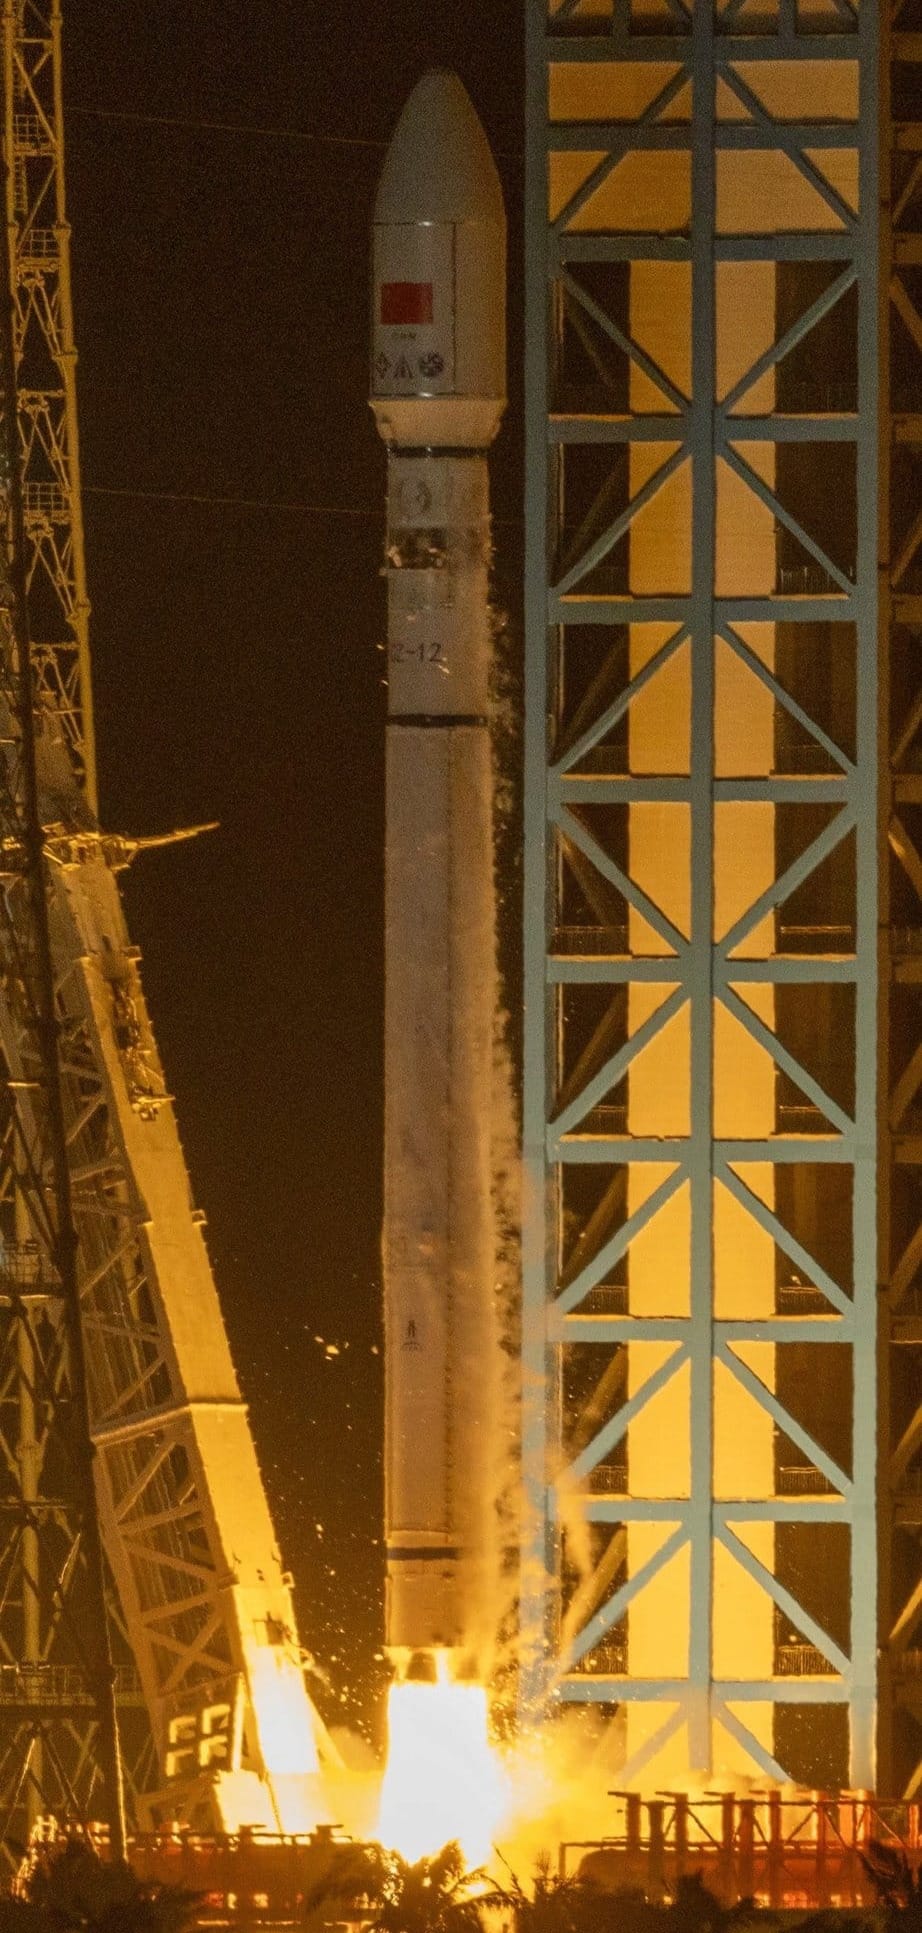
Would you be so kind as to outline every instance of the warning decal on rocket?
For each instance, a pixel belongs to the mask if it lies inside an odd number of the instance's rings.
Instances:
[[[376,224],[374,233],[372,383],[374,396],[430,396],[451,393],[454,385],[454,230],[450,224]]]
[[[429,282],[394,281],[381,283],[380,292],[380,323],[387,325],[420,325],[433,323],[433,283]]]

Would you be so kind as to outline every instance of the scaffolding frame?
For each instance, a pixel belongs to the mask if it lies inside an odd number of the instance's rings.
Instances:
[[[38,689],[59,722],[91,812],[97,809],[95,745],[90,671],[89,606],[85,565],[76,391],[76,362],[70,268],[70,229],[66,218],[60,0],[3,0],[5,207],[14,319],[28,588],[33,632],[32,653]]]
[[[0,387],[0,424],[15,451],[0,480],[6,559],[0,574],[0,1432],[0,1825],[7,1860],[40,1816],[82,1823],[106,1816],[116,1854],[124,1841],[117,1732],[121,1731],[130,1822],[225,1826],[242,1817],[277,1831],[310,1825],[320,1723],[308,1697],[288,1575],[279,1553],[174,1117],[119,896],[118,876],[144,844],[97,829],[63,144],[60,0],[3,0],[9,348]]]
[[[842,1705],[848,1710],[851,1783],[874,1787],[876,1707],[877,1262],[878,580],[879,389],[878,8],[829,0],[823,30],[804,26],[794,0],[754,9],[741,0],[550,0],[530,0],[528,11],[528,167],[526,187],[526,657],[523,1365],[522,1709],[532,1716],[552,1703],[655,1704],[662,1716],[647,1745],[624,1766],[624,1780],[640,1778],[659,1750],[686,1726],[688,1766],[710,1767],[716,1718],[758,1775],[783,1779],[789,1771],[746,1724],[746,1705]],[[829,264],[827,310],[847,286],[857,291],[858,409],[738,412],[737,403],[765,370],[776,367],[817,321],[816,304],[726,398],[714,392],[715,267],[722,262]],[[712,931],[714,811],[726,802],[764,800],[777,809],[815,803],[819,783],[832,817],[774,884],[716,944]],[[829,760],[828,774],[721,779],[714,774],[714,638],[722,637]],[[856,744],[852,758],[745,648],[737,627],[753,623],[854,625],[857,663]],[[687,262],[693,286],[691,391],[679,394],[579,280],[584,264]],[[781,446],[808,436],[855,449],[858,543],[853,571],[841,568],[739,453],[736,440]],[[823,1131],[720,1140],[713,1128],[713,1035],[716,1004],[722,1002],[823,1116]],[[715,1317],[711,1221],[716,1180],[813,1285],[824,1312],[733,1322]],[[713,1385],[719,1362],[810,1461],[823,1494],[715,1500],[713,1488]],[[579,807],[678,800],[691,810],[690,932],[682,933],[587,832]],[[739,997],[747,983],[777,988],[837,983],[854,988],[854,1107],[840,1107]],[[671,653],[689,648],[693,667],[690,772],[682,777],[580,772],[581,757],[623,718]],[[773,595],[715,595],[714,534],[717,461],[730,465],[811,560],[794,592],[779,583]],[[749,1344],[834,1344],[848,1350],[852,1368],[852,1464],[841,1469],[740,1357]],[[845,1164],[852,1178],[853,1283],[838,1280],[798,1243],[738,1171],[747,1164]],[[690,1373],[691,1483],[684,1497],[593,1494],[592,1471],[682,1366]],[[850,1539],[850,1632],[838,1645],[735,1533],[754,1523],[845,1526]],[[658,663],[628,682],[574,742],[561,747],[557,677],[570,626],[669,625]],[[712,1660],[714,1553],[720,1544],[806,1639],[803,1657],[765,1677],[717,1679]],[[685,465],[693,478],[692,573],[688,593],[655,596],[586,588],[641,512]],[[687,1137],[646,1139],[593,1112],[667,1022],[686,1004],[691,1013],[691,1124]],[[593,1296],[679,1189],[691,1194],[690,1315],[658,1317],[592,1309]],[[745,935],[790,896],[844,839],[855,841],[853,943],[743,959]],[[624,409],[573,415],[552,407],[566,316],[574,305],[664,396],[660,416]],[[783,161],[824,200],[829,214],[809,231],[717,232],[716,178],[725,156],[745,152]],[[664,1361],[644,1387],[616,1401],[575,1462],[566,1458],[560,1356],[575,1341],[621,1347],[657,1342]],[[560,1097],[561,991],[645,984],[672,988],[646,1029],[586,1058],[587,1078]],[[691,1608],[686,1674],[662,1679],[632,1677],[610,1635],[641,1606],[645,1588],[683,1550],[689,1551]],[[607,513],[600,502],[560,568],[562,451],[646,441],[672,446],[642,489]],[[592,215],[616,166],[664,154],[685,155],[691,190],[688,223],[622,232]],[[555,68],[639,64],[661,70],[645,106],[633,119],[548,120]],[[561,935],[561,836],[625,905],[653,928],[669,957],[633,953],[598,914],[595,937]],[[756,62],[783,69],[807,62],[847,62],[857,82],[857,112],[845,122],[772,114],[758,94]],[[643,1208],[567,1232],[563,1183],[570,1164],[670,1164]],[[609,1524],[623,1544],[599,1569],[590,1616],[566,1630],[562,1592],[561,1490],[587,1525]],[[624,1575],[624,1541],[633,1522],[664,1526],[658,1551],[636,1575]],[[857,208],[823,170],[823,150],[850,150],[858,184]],[[670,112],[690,81],[695,108],[684,124]],[[739,102],[739,119],[717,114],[718,84]],[[568,182],[549,221],[549,175]]]

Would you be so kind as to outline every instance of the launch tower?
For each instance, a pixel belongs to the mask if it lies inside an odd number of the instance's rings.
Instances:
[[[726,1774],[913,1793],[922,1780],[922,1502],[920,1112],[922,642],[922,7],[906,0],[528,0],[526,989],[523,1376],[523,1705],[594,1702],[620,1731],[624,1783]]]
[[[109,1819],[118,1844],[120,1803],[113,1706],[121,1712],[129,1815],[144,1824],[166,1818],[207,1825],[305,1829],[316,1820],[317,1722],[307,1695],[287,1575],[280,1559],[166,1087],[119,899],[116,876],[138,847],[100,832],[96,819],[63,152],[59,0],[5,0],[2,17],[8,285],[12,330],[1,414],[17,457],[5,464],[2,486],[7,569],[0,587],[0,1573],[0,1840],[21,1839],[38,1814]]]

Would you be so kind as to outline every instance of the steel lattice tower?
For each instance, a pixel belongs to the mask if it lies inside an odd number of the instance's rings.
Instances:
[[[19,446],[4,485],[11,586],[0,601],[0,695],[4,762],[0,798],[0,1826],[20,1837],[39,1813],[108,1818],[117,1845],[122,1825],[114,1706],[121,1712],[129,1812],[142,1825],[166,1817],[231,1828],[244,1822],[291,1830],[313,1824],[318,1722],[306,1693],[288,1577],[281,1564],[166,1087],[119,899],[116,877],[138,846],[98,831],[96,816],[62,140],[61,15],[58,0],[7,0],[3,14],[10,335],[4,417]]]
[[[75,379],[76,367],[65,198],[60,5],[54,0],[3,0],[5,206],[14,298],[19,419],[23,470],[23,502],[33,659],[40,689],[53,704],[92,811],[97,803],[88,634],[89,609],[84,557]]]
[[[922,215],[919,109],[922,10],[906,0],[531,0],[528,8],[525,1169],[523,1373],[525,1706],[592,1700],[619,1728],[624,1781],[716,1772],[912,1792],[922,1776],[917,1630],[922,1619],[919,1144],[920,730]]]

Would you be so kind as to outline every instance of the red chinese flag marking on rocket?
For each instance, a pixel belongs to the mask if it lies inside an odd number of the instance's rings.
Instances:
[[[433,321],[433,283],[389,282],[381,284],[380,301],[380,322],[386,325],[427,324]]]

